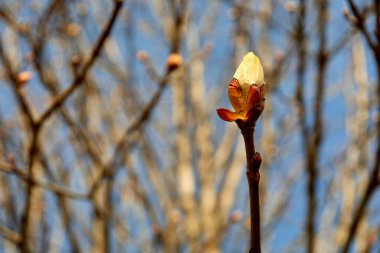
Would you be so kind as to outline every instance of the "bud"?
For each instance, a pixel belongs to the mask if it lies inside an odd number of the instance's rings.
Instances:
[[[167,65],[170,70],[173,70],[177,68],[182,65],[183,61],[181,54],[176,53],[172,53],[168,56],[167,61]]]
[[[249,52],[249,53],[245,55],[243,59],[235,73],[233,77],[235,79],[239,82],[241,88],[243,93],[243,96],[246,97],[247,95],[248,90],[251,85],[256,85],[260,87],[260,86],[264,85],[264,77],[263,70],[262,66],[258,57],[251,52]]]
[[[32,73],[29,71],[25,71],[18,73],[17,78],[18,86],[20,87],[24,85],[31,80],[32,76]]]
[[[139,50],[136,55],[136,56],[139,61],[146,62],[149,58],[149,56],[147,52],[143,50]]]
[[[235,112],[223,108],[217,110],[218,115],[225,121],[235,121],[239,120],[242,122],[249,122],[253,124],[258,118],[264,108],[264,84],[265,86],[263,68],[258,57],[251,52],[245,55],[242,61],[236,71],[228,87],[228,93],[231,104],[235,110]]]
[[[11,154],[8,154],[7,158],[7,162],[13,166],[17,165],[16,164],[16,159],[14,154],[10,153]]]

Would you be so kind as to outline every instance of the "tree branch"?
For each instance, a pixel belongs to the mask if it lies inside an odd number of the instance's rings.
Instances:
[[[71,190],[64,186],[62,186],[54,182],[42,180],[38,178],[34,177],[33,177],[26,172],[26,170],[18,168],[7,163],[1,162],[0,163],[0,171],[10,174],[14,174],[15,175],[19,178],[28,183],[30,183],[52,192],[58,195],[74,199],[86,199],[88,198],[88,194],[75,192]]]
[[[17,233],[11,230],[4,226],[0,226],[0,233],[3,237],[12,242],[16,244],[20,243],[22,239],[20,235],[20,234]]]
[[[121,9],[124,1],[115,1],[114,8],[108,22],[102,32],[95,46],[92,50],[90,57],[86,63],[84,64],[82,69],[75,77],[71,85],[65,90],[60,94],[55,97],[49,106],[36,122],[41,125],[51,116],[53,112],[60,108],[60,107],[75,90],[81,85],[85,78],[88,72],[99,55],[104,45],[106,40],[109,36],[114,25],[117,17]]]

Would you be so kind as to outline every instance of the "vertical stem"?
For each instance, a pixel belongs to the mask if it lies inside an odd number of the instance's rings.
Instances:
[[[259,180],[260,176],[259,171],[247,170],[247,173],[246,171],[249,186],[250,204],[251,227],[251,248],[249,252],[250,253],[261,253],[260,236],[260,221],[259,198]]]
[[[246,127],[241,129],[241,132],[243,136],[245,144],[246,155],[247,163],[247,170],[252,169],[252,159],[255,153],[254,138],[254,126],[252,127]]]
[[[259,170],[261,162],[261,158],[259,153],[255,152],[254,141],[254,126],[252,127],[241,128],[241,132],[244,138],[246,153],[247,165],[247,169],[246,173],[249,187],[250,209],[251,226],[250,249],[249,253],[261,253],[260,234],[260,218],[259,195],[259,185],[260,175]]]

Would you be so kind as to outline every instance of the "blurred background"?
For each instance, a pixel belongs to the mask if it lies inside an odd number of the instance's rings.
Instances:
[[[233,252],[247,252],[249,245],[249,209],[243,139],[235,123],[223,122],[216,114],[217,107],[231,108],[227,93],[228,84],[243,56],[250,50],[259,56],[264,68],[266,87],[266,109],[256,125],[255,144],[263,159],[260,182],[262,241],[263,252],[346,252],[372,253],[380,251],[380,4],[378,0],[271,0],[266,1],[244,0],[124,0],[0,0],[0,252],[144,252]]]

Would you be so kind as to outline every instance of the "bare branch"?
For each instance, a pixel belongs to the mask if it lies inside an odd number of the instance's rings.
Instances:
[[[77,88],[81,85],[85,78],[88,72],[98,57],[108,37],[109,36],[114,25],[117,17],[120,11],[124,1],[115,1],[115,3],[113,11],[96,44],[92,50],[89,59],[84,64],[82,69],[75,77],[71,85],[65,90],[60,94],[56,96],[48,107],[45,111],[39,118],[37,121],[37,125],[42,125],[52,114],[52,113],[56,111]]]
[[[74,199],[87,199],[88,195],[86,194],[74,192],[71,190],[67,188],[56,183],[31,177],[28,173],[27,170],[18,168],[10,164],[2,162],[0,162],[0,171],[10,174],[14,174],[27,183],[31,183],[38,186],[55,193],[58,195]]]
[[[21,236],[17,233],[5,227],[0,225],[0,234],[5,238],[16,244],[20,243],[21,241]]]

